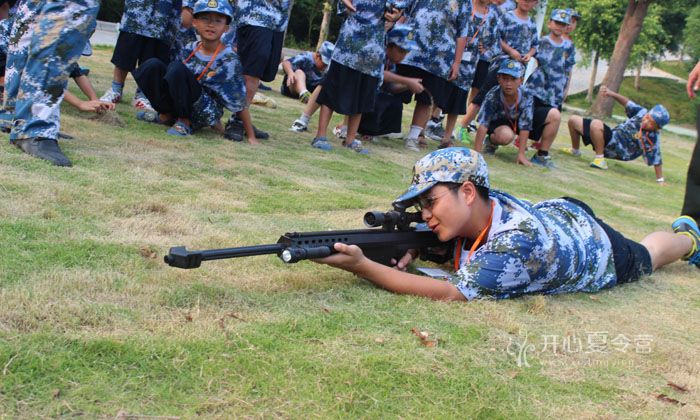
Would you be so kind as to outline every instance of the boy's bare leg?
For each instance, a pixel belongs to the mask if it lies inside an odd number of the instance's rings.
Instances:
[[[480,89],[475,87],[471,87],[469,93],[468,97],[467,104],[471,104],[471,103],[476,95],[479,93]]]
[[[467,108],[467,113],[463,119],[462,118],[461,126],[465,128],[471,124],[471,123],[476,117],[480,109],[480,105],[475,104],[470,102]]]
[[[448,114],[446,120],[445,132],[441,141],[441,145],[446,145],[451,144],[452,133],[456,124],[458,118],[458,114]]]
[[[580,148],[580,144],[581,138],[583,131],[583,121],[582,117],[578,116],[571,116],[568,121],[567,125],[569,130],[571,141],[572,149],[577,150]]]
[[[320,106],[317,102],[318,97],[323,86],[319,85],[313,91],[308,103],[307,103],[303,112],[306,115],[310,117],[317,111]]]
[[[247,75],[244,75],[244,77],[246,88],[246,94],[247,104],[251,104],[253,98],[257,92],[259,87],[260,80],[259,78]]]
[[[302,92],[307,90],[306,80],[306,76],[304,72],[300,69],[294,72],[296,82],[288,87],[293,94],[298,95]]]
[[[591,142],[597,156],[598,155],[603,155],[604,153],[605,140],[604,137],[604,123],[600,120],[591,120],[590,131]]]
[[[124,84],[127,76],[128,75],[128,71],[121,69],[117,67],[114,67],[113,76],[113,81],[117,82],[121,84]]]
[[[427,122],[430,117],[430,104],[425,104],[416,102],[411,124],[420,127],[425,128]]]
[[[489,138],[491,143],[495,145],[507,145],[513,142],[517,134],[509,127],[505,125],[501,125],[495,129]]]
[[[320,109],[319,118],[319,123],[316,135],[316,138],[321,137],[327,137],[327,133],[328,125],[332,116],[333,112],[328,106],[322,105]]]
[[[248,107],[236,113],[242,122],[246,134],[247,140],[250,144],[260,144],[260,142],[256,139],[254,129],[252,122],[251,116]]]
[[[640,243],[648,250],[651,257],[652,265],[652,269],[655,270],[663,266],[678,260],[685,256],[692,250],[693,242],[688,236],[667,232],[658,231],[650,234],[643,239]]]
[[[560,112],[556,108],[550,109],[546,118],[546,124],[543,130],[542,135],[540,139],[540,151],[549,151],[551,146],[555,139],[558,132],[561,120],[561,116]]]
[[[345,120],[347,124],[347,136],[342,145],[348,145],[352,143],[355,139],[361,120],[362,114],[353,114],[355,115],[346,116]]]

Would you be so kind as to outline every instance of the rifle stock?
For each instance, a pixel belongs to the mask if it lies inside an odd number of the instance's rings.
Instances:
[[[186,269],[199,267],[203,261],[271,254],[275,254],[286,263],[293,263],[307,259],[323,258],[336,252],[332,246],[336,243],[353,244],[359,246],[369,259],[389,266],[392,259],[399,260],[409,249],[422,249],[442,245],[436,235],[424,226],[412,227],[411,223],[420,221],[420,213],[406,213],[401,209],[388,212],[369,212],[364,216],[365,224],[373,228],[367,229],[314,232],[295,232],[283,234],[275,244],[194,251],[189,251],[183,246],[171,248],[168,255],[163,258],[169,266]]]

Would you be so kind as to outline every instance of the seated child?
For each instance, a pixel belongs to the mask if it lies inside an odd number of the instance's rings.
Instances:
[[[144,111],[137,112],[137,118],[146,121],[172,125],[167,134],[178,136],[187,136],[192,134],[193,130],[203,127],[211,127],[218,131],[224,132],[220,121],[225,108],[234,113],[238,113],[244,123],[249,144],[257,144],[247,108],[245,84],[242,75],[242,68],[236,53],[221,41],[222,36],[227,30],[234,14],[227,0],[200,0],[195,4],[193,12],[194,16],[193,24],[202,40],[189,44],[182,52],[183,61],[173,61],[168,65],[156,58],[149,59],[134,72],[134,78],[158,114]]]
[[[540,115],[533,121],[534,101],[532,93],[522,85],[524,67],[520,62],[513,60],[506,60],[501,62],[497,75],[498,85],[488,92],[478,115],[479,127],[476,135],[474,149],[481,152],[486,134],[490,135],[484,147],[484,154],[494,154],[499,145],[507,145],[517,140],[519,152],[516,162],[527,166],[533,165],[525,156],[528,139],[539,140],[546,121],[546,115]]]
[[[445,245],[440,256],[435,247],[431,251],[411,249],[392,268],[368,259],[357,245],[334,244],[335,254],[315,261],[351,272],[384,289],[395,293],[422,296],[445,301],[470,301],[476,299],[505,299],[531,294],[549,295],[578,292],[593,293],[640,279],[663,266],[682,258],[700,267],[700,230],[692,218],[685,216],[678,218],[672,225],[673,232],[661,231],[650,233],[639,243],[629,239],[597,217],[591,208],[581,201],[566,197],[533,204],[491,188],[487,164],[480,154],[465,148],[446,148],[430,153],[415,164],[409,188],[393,202],[403,208],[416,207],[427,225]],[[406,268],[422,252],[421,258],[441,263],[453,262],[454,272],[447,274],[447,281],[406,272]]]
[[[571,148],[564,151],[575,156],[580,156],[580,141],[582,137],[584,145],[591,145],[595,151],[596,156],[589,166],[604,170],[608,168],[605,158],[626,161],[633,160],[643,155],[648,166],[654,166],[657,182],[661,184],[665,184],[662,171],[662,161],[659,137],[659,130],[670,121],[669,113],[663,105],[657,104],[650,111],[616,92],[610,91],[604,84],[600,89],[600,95],[611,97],[625,107],[628,119],[612,129],[598,119],[591,119],[573,116],[569,119],[568,124],[572,144]]]
[[[313,53],[309,52],[303,52],[289,59],[283,60],[282,65],[285,75],[281,87],[281,94],[294,99],[298,98],[303,103],[308,103],[311,96],[311,92],[319,85],[331,60],[334,46],[331,42],[325,41],[317,52]]]

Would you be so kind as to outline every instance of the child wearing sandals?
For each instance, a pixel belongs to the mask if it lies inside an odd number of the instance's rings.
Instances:
[[[219,132],[223,132],[223,127],[220,121],[225,108],[232,112],[237,113],[244,123],[248,143],[257,144],[247,108],[245,83],[242,76],[242,68],[236,53],[221,41],[222,35],[228,31],[233,15],[233,11],[227,0],[198,0],[194,7],[194,18],[193,23],[201,39],[188,45],[181,53],[183,61],[174,61],[168,65],[158,59],[150,59],[143,63],[134,73],[134,78],[158,114],[141,111],[137,115],[137,119],[164,124],[172,124],[167,134],[183,137],[191,135],[194,130],[208,126]]]
[[[355,137],[363,113],[373,111],[384,68],[385,56],[385,22],[391,22],[399,19],[401,6],[395,5],[386,11],[384,1],[372,0],[357,0],[351,3],[338,2],[338,12],[348,15],[341,28],[327,73],[321,84],[322,88],[316,101],[321,105],[318,130],[311,146],[325,151],[333,149],[326,136],[329,122],[334,111],[349,117],[347,136],[342,145],[362,154],[369,153]]]

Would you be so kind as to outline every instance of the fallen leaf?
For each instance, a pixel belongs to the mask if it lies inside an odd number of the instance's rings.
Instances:
[[[664,394],[660,394],[655,397],[659,400],[665,402],[680,405],[685,407],[686,403],[681,402]]]
[[[589,296],[590,300],[597,301],[601,300],[596,296],[593,296],[591,295]]]
[[[53,389],[52,392],[52,396],[54,399],[59,397],[60,395],[60,389]]]
[[[430,340],[428,339],[429,335],[429,333],[424,331],[420,331],[416,328],[415,327],[411,329],[411,332],[419,338],[421,342],[421,344],[427,347],[435,347],[437,344],[437,340]]]
[[[191,322],[193,321],[193,317],[192,316],[189,312],[185,314],[185,317],[186,321]]]
[[[323,307],[322,310],[326,313],[331,313],[331,310],[329,308],[325,307]]]
[[[512,370],[505,373],[511,378],[514,379],[519,375],[520,371],[516,370]]]
[[[677,391],[685,393],[689,392],[689,389],[686,387],[669,381],[667,384],[668,386]]]
[[[375,340],[374,341],[379,344],[384,344],[384,339],[380,338],[375,338]]]
[[[148,246],[145,245],[141,247],[139,251],[141,256],[148,259],[156,259],[157,255],[158,254],[154,251]]]

